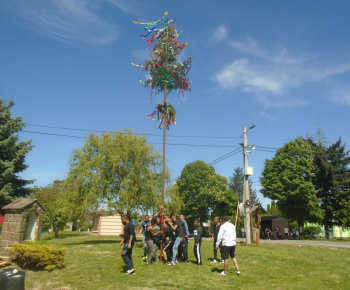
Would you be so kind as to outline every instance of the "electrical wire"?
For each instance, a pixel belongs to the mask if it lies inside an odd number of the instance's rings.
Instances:
[[[202,144],[195,144],[177,143],[166,143],[166,145],[175,146],[179,146],[198,147],[206,147],[225,148],[230,148],[235,147],[237,146],[227,145],[222,145]],[[86,139],[86,137],[72,135],[60,134],[43,132],[39,132],[24,130],[23,130],[20,132],[28,133],[44,135],[55,136],[62,137],[77,138],[82,139]],[[164,143],[151,142],[152,144],[157,145],[161,145]]]
[[[37,127],[54,129],[67,130],[75,131],[90,132],[102,133],[104,132],[113,133],[115,132],[86,129],[71,128],[67,127],[50,126],[46,125],[30,124],[27,123],[26,126],[30,126]],[[241,137],[216,136],[212,136],[188,135],[189,136],[183,135],[175,135],[167,134],[167,137],[187,138],[199,138],[218,139],[236,139]],[[161,137],[164,135],[160,134],[142,134],[134,133],[137,135],[150,136],[154,136]]]
[[[241,151],[241,148],[239,148],[226,154],[208,163],[208,165],[213,165],[222,161],[237,154]]]

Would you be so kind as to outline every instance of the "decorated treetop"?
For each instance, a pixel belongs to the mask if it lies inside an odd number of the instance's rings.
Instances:
[[[176,90],[184,96],[184,91],[191,91],[190,82],[187,77],[191,67],[192,58],[190,57],[181,62],[178,59],[183,49],[187,46],[188,42],[183,43],[179,43],[177,39],[181,33],[178,32],[174,26],[174,19],[168,20],[168,12],[166,12],[162,18],[154,22],[144,23],[134,21],[135,24],[140,24],[141,29],[146,30],[146,34],[140,34],[148,45],[147,49],[153,48],[151,56],[142,67],[147,73],[146,80],[138,79],[145,86],[151,86],[151,96],[164,91],[166,96],[171,90]],[[157,110],[148,116],[156,120],[160,120],[164,119],[168,120],[166,126],[168,127],[171,123],[175,123],[176,117],[174,108],[169,104],[165,102],[157,106]],[[166,114],[165,119],[163,114]],[[171,119],[169,114],[172,114]]]
[[[163,91],[166,85],[167,93],[173,90],[179,90],[183,95],[184,91],[191,91],[190,84],[187,75],[191,67],[192,60],[190,57],[184,60],[182,63],[178,61],[178,58],[184,48],[189,42],[179,43],[177,39],[180,35],[174,26],[174,19],[168,20],[168,13],[166,12],[162,18],[155,22],[146,23],[136,22],[134,21],[135,24],[142,24],[140,28],[146,30],[147,33],[140,35],[149,45],[147,49],[150,49],[153,44],[153,50],[151,55],[143,67],[148,73],[146,82],[140,79],[141,83],[146,86],[151,86],[153,95]]]

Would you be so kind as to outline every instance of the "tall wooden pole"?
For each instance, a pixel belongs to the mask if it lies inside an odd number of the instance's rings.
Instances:
[[[164,85],[164,102],[165,110],[163,118],[163,153],[162,172],[162,194],[161,213],[161,221],[163,224],[164,220],[164,205],[165,185],[165,162],[166,142],[166,125],[167,117],[166,98],[166,82]],[[160,250],[160,261],[162,261],[163,253],[163,244],[161,241]]]
[[[165,112],[163,118],[163,155],[162,174],[162,222],[164,218],[164,202],[165,184],[165,161],[166,143],[166,132],[167,112],[167,108],[165,107],[164,109]],[[166,84],[164,84],[164,107],[165,105],[166,107],[166,95],[167,97],[166,90]]]

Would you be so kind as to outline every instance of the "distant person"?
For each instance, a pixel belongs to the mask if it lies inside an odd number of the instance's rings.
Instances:
[[[200,221],[197,217],[194,221],[195,228],[194,231],[193,235],[194,239],[194,254],[196,258],[197,262],[198,265],[202,265],[201,251],[201,247],[202,241],[203,230],[200,224]]]
[[[301,226],[299,229],[299,239],[303,239],[304,237],[303,227]]]
[[[121,253],[121,256],[127,267],[127,269],[125,273],[126,275],[135,274],[135,273],[132,256],[132,251],[135,241],[135,233],[133,224],[130,221],[130,219],[128,215],[124,215],[122,218],[122,222],[124,226],[124,231],[123,238],[119,245],[120,248],[124,242],[124,246]]]
[[[278,229],[278,239],[281,240],[282,238],[282,230],[280,229]]]
[[[241,229],[241,236],[242,238],[246,238],[246,232],[243,226]]]
[[[235,257],[236,239],[236,229],[235,225],[234,225],[228,221],[228,218],[225,214],[222,218],[222,224],[220,228],[216,245],[217,250],[219,246],[221,243],[221,256],[224,261],[224,271],[221,272],[220,275],[227,275],[228,266],[229,262],[229,257],[231,257],[234,264],[236,268],[236,274],[239,276],[240,272],[237,261]]]
[[[285,236],[285,240],[288,240],[289,238],[289,228],[286,226],[284,229]]]
[[[145,236],[147,228],[147,226],[150,222],[149,217],[149,215],[145,215],[144,220],[141,225],[140,232],[139,234],[141,235],[141,234],[143,235],[142,239],[143,253],[142,259],[145,260],[147,259],[147,257],[149,250],[146,242],[145,241]]]
[[[213,263],[217,262],[217,251],[218,253],[216,246],[217,239],[219,231],[221,225],[220,223],[220,219],[219,217],[215,217],[214,219],[214,223],[212,231],[213,231],[212,237],[210,241],[212,244],[213,242],[213,247],[214,257],[211,261],[211,263]]]

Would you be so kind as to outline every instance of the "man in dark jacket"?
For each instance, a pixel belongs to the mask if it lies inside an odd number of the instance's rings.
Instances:
[[[202,265],[201,252],[200,252],[202,240],[203,230],[200,224],[200,221],[197,217],[194,222],[195,228],[193,236],[194,238],[194,254],[197,260],[197,264],[200,265]]]

